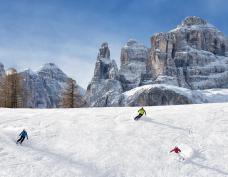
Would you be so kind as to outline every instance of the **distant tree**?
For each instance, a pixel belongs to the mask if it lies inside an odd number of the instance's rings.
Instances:
[[[0,91],[1,105],[2,107],[15,108],[19,108],[23,107],[23,94],[22,81],[22,77],[18,74],[16,70],[12,68],[8,71],[7,71],[6,75],[2,80],[1,78]]]
[[[4,83],[5,78],[0,78],[0,107],[5,107],[6,103],[5,105],[5,101],[6,95],[5,97]]]
[[[73,108],[77,107],[76,100],[77,102],[77,96],[76,85],[76,81],[70,78],[71,79],[68,79],[66,88],[65,89],[63,92],[61,99],[60,106],[60,107],[67,108]]]
[[[70,78],[67,82],[65,89],[62,94],[61,99],[59,106],[59,107],[68,108],[85,107],[87,106],[87,103],[83,96],[80,93],[80,89],[78,85],[77,86],[76,81]]]

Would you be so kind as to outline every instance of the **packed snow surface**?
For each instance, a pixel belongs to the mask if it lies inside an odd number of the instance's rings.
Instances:
[[[228,103],[221,104],[210,104],[152,107],[145,107],[148,114],[138,121],[133,120],[138,108],[134,107],[110,108],[57,109],[42,110],[30,109],[0,109],[0,177],[206,177],[228,177]],[[24,128],[27,130],[29,138],[22,146],[15,144],[15,140],[20,132]],[[182,155],[186,161],[181,161],[177,155],[169,152],[174,146],[178,146],[182,151]]]

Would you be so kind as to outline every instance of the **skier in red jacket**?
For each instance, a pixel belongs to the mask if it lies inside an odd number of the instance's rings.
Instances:
[[[181,150],[176,146],[175,147],[175,148],[170,151],[170,153],[175,152],[177,155],[178,153],[179,158],[183,160],[185,160],[183,156],[182,158],[182,155],[180,155]]]
[[[176,145],[175,148],[170,151],[170,153],[173,152],[177,153],[177,154],[181,152],[181,151]]]

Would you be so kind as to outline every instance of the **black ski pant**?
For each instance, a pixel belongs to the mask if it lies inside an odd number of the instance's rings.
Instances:
[[[140,114],[138,115],[133,119],[135,120],[139,120],[143,115],[144,114]]]
[[[18,144],[20,142],[21,145],[24,140],[26,138],[23,136],[21,136],[17,141]]]

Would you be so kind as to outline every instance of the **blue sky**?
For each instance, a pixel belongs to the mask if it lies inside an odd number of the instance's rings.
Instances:
[[[92,77],[98,49],[103,41],[108,41],[111,52],[111,58],[116,60],[119,64],[120,49],[129,38],[133,38],[150,47],[150,37],[155,33],[168,31],[176,27],[187,16],[199,16],[205,19],[214,25],[228,37],[228,0],[112,0],[16,0],[0,0],[0,61],[7,67],[14,67],[20,70],[27,68],[38,70],[44,63],[51,62],[55,63],[67,74],[77,80],[77,82],[85,88]]]

